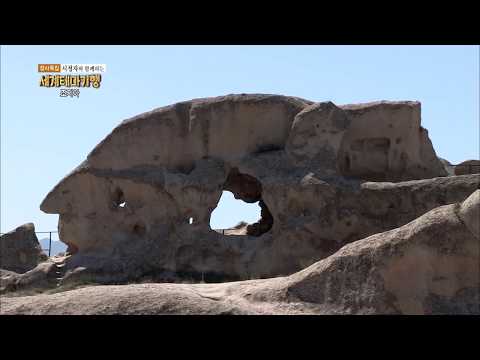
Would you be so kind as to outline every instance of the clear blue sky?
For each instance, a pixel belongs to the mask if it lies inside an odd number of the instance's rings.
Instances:
[[[479,156],[479,48],[475,46],[1,46],[1,232],[8,231],[26,222],[34,222],[38,231],[56,229],[59,216],[44,214],[39,209],[39,204],[51,188],[80,163],[99,141],[124,119],[154,108],[193,98],[223,95],[231,93],[269,93],[297,96],[316,101],[330,100],[337,104],[364,102],[379,100],[417,100],[422,102],[422,125],[426,127],[438,155],[454,163]],[[58,90],[39,88],[38,63],[106,63],[107,69],[100,90],[89,89],[81,90],[80,98],[59,98]],[[213,227],[220,228],[233,225],[241,220],[252,221],[258,218],[258,210],[238,210],[231,197],[215,210]]]

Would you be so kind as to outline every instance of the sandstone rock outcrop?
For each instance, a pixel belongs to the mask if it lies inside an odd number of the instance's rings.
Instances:
[[[290,297],[306,302],[320,304],[327,311],[336,313],[427,314],[480,314],[480,240],[478,229],[480,222],[480,189],[462,203],[442,206],[434,209],[415,220],[399,228],[383,233],[374,235],[346,246],[334,255],[291,277],[292,281],[288,286]]]
[[[11,271],[0,269],[0,294],[16,292],[17,295],[19,291],[25,291],[40,292],[47,289],[56,288],[58,284],[59,269],[53,261],[48,260],[39,264],[34,268],[24,273],[18,273]]]
[[[479,269],[480,247],[480,190],[476,190],[464,202],[441,206],[398,228],[353,242],[343,247],[334,254],[301,271],[286,277],[216,284],[143,284],[87,287],[55,294],[2,299],[1,314],[476,314],[480,314],[480,286]]]
[[[39,291],[56,286],[58,282],[59,270],[54,262],[42,251],[41,246],[35,234],[35,228],[33,223],[27,223],[0,237],[0,294],[21,290],[37,290]]]
[[[480,175],[449,176],[436,155],[426,131],[420,124],[420,102],[378,102],[366,104],[337,106],[330,102],[316,103],[297,98],[272,95],[230,95],[223,97],[193,100],[157,109],[124,121],[95,148],[81,165],[56,185],[40,205],[44,212],[59,214],[59,236],[73,254],[66,262],[67,275],[79,267],[94,273],[105,282],[125,281],[149,274],[174,273],[208,281],[260,278],[291,274],[333,253],[348,243],[376,233],[402,226],[435,207],[460,201],[479,187]],[[259,202],[262,209],[262,220],[246,227],[242,235],[224,234],[209,228],[210,217],[220,198],[223,189],[232,191],[236,198],[249,202]]]
[[[475,174],[479,174],[480,172],[480,160],[467,160],[455,166],[454,171],[455,175]]]
[[[18,273],[24,273],[36,267],[41,262],[47,260],[47,256],[42,250],[35,233],[35,228],[33,223],[28,223],[18,227],[14,230],[0,236],[0,269],[11,271]]]

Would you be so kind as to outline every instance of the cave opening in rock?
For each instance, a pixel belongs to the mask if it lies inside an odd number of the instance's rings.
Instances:
[[[210,223],[210,228],[226,235],[231,235],[235,234],[240,235],[246,235],[246,226],[250,223],[255,223],[261,218],[260,214],[261,210],[257,203],[247,203],[239,199],[235,199],[234,195],[232,192],[224,190],[216,208],[211,214]]]
[[[211,215],[210,228],[225,235],[240,235],[259,236],[269,231],[273,224],[273,218],[266,204],[262,198],[262,184],[255,178],[247,174],[242,174],[235,168],[230,171],[224,185],[222,196],[217,206]]]
[[[127,204],[125,198],[123,191],[119,188],[116,188],[114,192],[111,195],[111,204],[112,208],[116,209],[119,208],[125,208]]]

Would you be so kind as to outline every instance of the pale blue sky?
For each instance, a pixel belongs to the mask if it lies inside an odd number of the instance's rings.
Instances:
[[[378,100],[417,100],[422,102],[422,125],[427,128],[438,155],[454,163],[479,156],[479,48],[475,46],[1,46],[1,233],[27,222],[34,222],[38,231],[56,229],[59,216],[43,214],[38,205],[53,186],[80,163],[99,141],[124,119],[154,108],[193,98],[223,95],[231,93],[269,93],[297,96],[316,101],[330,100],[337,104],[364,102]],[[81,90],[80,98],[59,98],[58,90],[39,88],[38,63],[103,63],[108,65],[100,90],[89,89]],[[258,216],[258,211],[238,210],[231,199],[220,205],[227,210],[211,226],[221,228],[236,224],[239,220],[254,221]]]

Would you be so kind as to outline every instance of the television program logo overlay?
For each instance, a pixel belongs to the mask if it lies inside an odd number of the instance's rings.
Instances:
[[[44,73],[40,79],[40,87],[51,88],[60,88],[60,97],[79,97],[80,93],[80,88],[89,88],[100,89],[102,78],[102,73],[106,73],[106,64],[38,64],[38,73]]]

